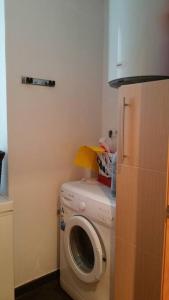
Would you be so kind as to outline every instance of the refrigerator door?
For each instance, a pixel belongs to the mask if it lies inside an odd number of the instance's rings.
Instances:
[[[166,226],[166,234],[164,250],[164,273],[162,282],[163,286],[162,296],[162,300],[168,300],[169,298],[169,217],[168,215]]]
[[[164,239],[163,256],[163,267],[162,286],[162,293],[161,300],[168,300],[169,298],[169,150],[168,152],[168,162],[167,179],[166,198],[166,219],[164,223],[164,233],[165,237]],[[169,149],[169,147],[167,148]]]
[[[149,83],[135,84],[124,86],[119,89],[119,130],[118,153],[118,164],[122,164],[165,172],[167,168],[168,134],[169,128],[169,120],[168,116],[169,108],[169,102],[168,98],[169,92],[169,80],[165,80]]]
[[[160,300],[163,253],[164,227],[165,213],[165,201],[166,175],[165,173],[124,165],[118,166],[117,185],[117,200],[116,223],[116,234],[115,269],[115,300],[140,300],[147,299]]]

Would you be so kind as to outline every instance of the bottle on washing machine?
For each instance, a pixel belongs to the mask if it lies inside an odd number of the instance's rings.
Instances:
[[[116,173],[117,157],[117,152],[116,152],[112,154],[112,175],[111,188],[112,196],[115,197],[116,195]]]

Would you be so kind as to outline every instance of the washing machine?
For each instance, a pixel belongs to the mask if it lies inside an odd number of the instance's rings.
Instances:
[[[108,300],[113,297],[114,269],[114,249],[115,243],[114,234],[114,230],[116,203],[115,198],[112,197],[110,189],[96,181],[83,180],[81,181],[64,183],[61,188],[60,195],[61,214],[60,221],[60,283],[62,288],[75,300]]]

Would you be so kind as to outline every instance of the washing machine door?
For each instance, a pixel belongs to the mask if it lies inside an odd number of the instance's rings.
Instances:
[[[104,271],[103,264],[103,252],[101,243],[97,233],[95,229],[91,223],[85,218],[81,216],[74,216],[67,222],[64,235],[64,244],[66,256],[68,262],[71,268],[80,280],[87,283],[91,283],[99,281],[101,276]]]

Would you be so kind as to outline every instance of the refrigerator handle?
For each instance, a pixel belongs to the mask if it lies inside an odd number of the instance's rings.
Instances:
[[[126,155],[125,155],[124,151],[125,135],[125,108],[129,106],[130,105],[125,102],[126,98],[124,96],[123,98],[122,113],[122,130],[121,137],[122,135],[121,150],[121,160],[123,163],[124,159],[128,156]]]
[[[168,220],[169,218],[169,204],[166,209],[166,216]]]

